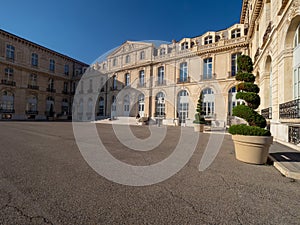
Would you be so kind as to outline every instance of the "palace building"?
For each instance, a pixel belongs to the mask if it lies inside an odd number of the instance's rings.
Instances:
[[[136,117],[136,115],[147,118],[153,123],[161,122],[166,125],[177,125],[192,126],[196,106],[200,93],[203,92],[203,106],[205,118],[216,126],[223,127],[240,122],[238,118],[232,117],[232,108],[242,102],[236,98],[236,87],[237,57],[242,54],[250,55],[254,63],[254,74],[260,89],[261,104],[258,110],[268,121],[269,128],[275,140],[296,147],[300,141],[300,0],[243,0],[239,23],[218,31],[209,31],[199,36],[183,38],[182,40],[166,42],[140,41],[126,41],[122,45],[98,60],[90,67],[81,79],[81,74],[87,65],[3,31],[0,32],[0,68],[2,76],[0,85],[1,97],[1,118],[25,119],[31,117],[30,112],[35,112],[35,118],[46,118],[52,108],[58,115],[66,115],[72,111],[70,107],[77,82],[78,86],[74,97],[73,118],[77,120],[95,120],[105,118]]]
[[[67,118],[71,116],[71,106],[77,80],[81,77],[88,65],[79,61],[29,41],[3,30],[0,30],[0,85],[0,120],[12,119],[17,120],[25,120],[29,119],[44,120],[50,117]]]

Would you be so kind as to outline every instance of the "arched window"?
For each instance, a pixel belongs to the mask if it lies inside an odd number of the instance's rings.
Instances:
[[[13,113],[14,111],[14,95],[13,93],[8,91],[4,91],[3,93],[2,91],[0,102],[0,112],[7,113]]]
[[[178,93],[177,106],[177,110],[179,119],[179,123],[182,124],[186,124],[186,119],[188,118],[189,112],[189,95],[187,91],[185,90],[183,90]]]
[[[215,105],[214,101],[215,99],[213,90],[211,88],[207,88],[202,91],[203,93],[203,111],[205,116],[208,117],[213,117],[214,115],[214,105]]]
[[[163,92],[159,92],[156,96],[155,100],[156,100],[155,116],[158,117],[165,117],[165,96]]]
[[[300,25],[299,25],[296,31],[294,36],[294,40],[293,61],[293,71],[294,75],[293,77],[294,95],[294,99],[299,99],[300,97],[300,56]]]

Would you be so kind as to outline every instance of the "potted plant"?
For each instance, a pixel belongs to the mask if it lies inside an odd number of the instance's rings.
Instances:
[[[201,92],[198,100],[196,109],[195,120],[193,121],[194,125],[194,131],[199,132],[203,132],[204,128],[205,120],[203,116],[202,105],[203,105],[202,100],[203,102],[203,96],[202,92]]]
[[[243,81],[237,85],[237,92],[236,98],[244,100],[245,104],[239,105],[233,108],[233,115],[245,119],[249,125],[244,124],[232,125],[229,129],[229,133],[232,134],[232,138],[234,143],[236,158],[241,161],[254,164],[262,164],[266,163],[270,146],[273,141],[270,131],[266,130],[266,119],[255,111],[260,105],[259,88],[254,82],[256,77],[252,74],[253,68],[253,64],[251,58],[245,54],[237,58],[238,71],[236,77],[236,81]]]

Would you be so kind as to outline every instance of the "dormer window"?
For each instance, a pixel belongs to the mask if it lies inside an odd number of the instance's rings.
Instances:
[[[207,44],[209,44],[213,43],[213,38],[210,34],[210,36],[205,37],[204,42],[205,46]]]
[[[130,55],[127,55],[125,59],[125,63],[130,63]]]
[[[218,42],[220,39],[220,35],[216,35],[215,38],[215,42]]]
[[[188,49],[189,45],[189,43],[187,42],[185,42],[181,44],[181,50],[183,50]]]
[[[161,48],[160,51],[160,55],[165,55],[166,51],[166,49],[165,48]]]
[[[232,40],[233,38],[237,38],[241,36],[241,34],[240,29],[235,29],[231,31],[231,36]]]

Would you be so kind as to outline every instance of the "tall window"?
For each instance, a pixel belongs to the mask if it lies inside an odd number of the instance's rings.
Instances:
[[[188,42],[185,42],[181,44],[181,50],[188,49],[189,45],[188,47]]]
[[[188,80],[188,69],[187,64],[188,63],[184,62],[180,64],[180,82],[187,82]]]
[[[236,54],[232,54],[231,57],[231,76],[235,76],[237,72],[237,58],[242,54],[240,53],[234,53]]]
[[[113,60],[113,66],[116,66],[117,64],[117,59],[115,57]]]
[[[69,75],[69,65],[66,64],[64,67],[64,73],[65,75]]]
[[[112,104],[111,109],[114,113],[116,110],[116,97],[114,96],[112,96]],[[114,115],[113,114],[113,116],[114,116]]]
[[[113,90],[116,90],[117,88],[117,78],[115,74],[113,77]]]
[[[33,95],[34,96],[30,96],[27,100],[27,111],[32,112],[36,112],[37,110],[37,97]]]
[[[124,98],[124,116],[129,116],[130,108],[130,99],[128,95],[127,94]]]
[[[293,61],[293,69],[294,77],[293,81],[294,85],[294,99],[300,99],[300,56],[300,25],[299,25],[295,33],[294,40]]]
[[[32,66],[38,66],[38,54],[34,53],[32,53],[31,62]]]
[[[125,58],[125,63],[130,63],[130,55],[127,55]]]
[[[165,96],[163,92],[159,92],[156,96],[156,111],[155,109],[156,115],[154,116],[160,117],[164,117],[165,115]]]
[[[51,59],[50,58],[49,70],[53,72],[55,71],[55,60]]]
[[[213,43],[213,38],[210,34],[210,36],[205,37],[204,42],[205,46],[207,44],[209,44]]]
[[[64,82],[63,91],[66,95],[68,92],[68,82]]]
[[[144,95],[145,94],[140,94],[138,97],[138,105],[139,115],[142,117],[144,117],[145,100],[143,99],[145,98]]]
[[[158,77],[157,84],[159,85],[163,85],[165,83],[164,78],[164,67],[162,66],[158,68]]]
[[[104,112],[104,99],[105,98],[101,97],[99,99],[99,110],[98,115],[100,116],[104,116],[105,115]]]
[[[235,29],[231,31],[231,36],[232,40],[233,38],[237,38],[241,36],[241,30],[239,29]]]
[[[16,59],[15,58],[15,47],[11,45],[7,45],[6,48],[6,58],[12,60]]]
[[[179,92],[178,97],[177,109],[179,120],[179,121],[181,124],[185,124],[189,114],[189,95],[187,91],[185,90],[183,90]]]
[[[236,88],[235,86],[231,88],[228,93],[228,115],[232,116],[232,109],[236,106],[242,104],[244,101],[240,99],[236,99],[236,95],[237,93]]]
[[[13,74],[14,72],[12,68],[5,68],[5,80],[8,81],[13,81],[13,77],[14,79]]]
[[[214,116],[214,93],[212,89],[211,88],[207,88],[203,90],[203,109],[204,115],[210,117]]]
[[[0,111],[8,112],[12,112],[14,109],[14,97],[13,93],[12,93],[8,91],[4,91],[1,96],[0,103]]]
[[[139,76],[139,86],[142,87],[145,85],[145,81],[144,78],[145,80],[145,75],[144,70],[141,70]]]
[[[69,110],[69,104],[67,99],[65,97],[62,101],[61,107],[61,111],[62,115],[67,115]]]
[[[130,86],[130,75],[131,74],[127,73],[125,75],[125,86]]]
[[[54,81],[51,77],[48,82],[48,90],[52,91],[53,89],[54,91]]]
[[[145,53],[146,52],[142,51],[140,53],[140,60],[146,59],[145,58]]]
[[[212,79],[212,58],[206,58],[205,60],[204,58],[203,71],[203,79]]]
[[[29,85],[33,86],[37,86],[37,75],[35,74],[30,74],[29,77]]]

